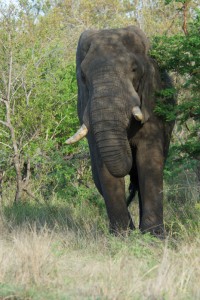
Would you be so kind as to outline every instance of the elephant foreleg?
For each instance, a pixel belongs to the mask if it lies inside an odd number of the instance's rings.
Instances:
[[[142,141],[138,146],[136,162],[137,160],[137,166],[139,182],[140,191],[141,195],[140,200],[140,228],[142,232],[150,232],[157,236],[162,236],[164,232],[163,221],[163,167],[164,163],[162,141]]]
[[[134,229],[134,226],[128,210],[127,208],[125,194],[125,185],[124,178],[117,178],[111,175],[104,164],[99,170],[99,179],[100,177],[102,191],[105,202],[110,224],[110,231],[116,234],[125,232],[129,229]]]

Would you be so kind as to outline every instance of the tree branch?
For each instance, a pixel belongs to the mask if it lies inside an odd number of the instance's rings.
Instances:
[[[54,131],[50,139],[52,140],[55,136],[57,128],[59,127],[62,122],[67,116],[66,115],[58,122],[57,126],[56,126]]]
[[[188,35],[187,24],[187,18],[188,4],[186,1],[183,5],[182,9],[183,11],[183,25],[182,27],[185,35]]]
[[[23,191],[27,193],[27,195],[34,199],[35,201],[39,203],[39,201],[27,188],[23,188]]]
[[[0,100],[2,103],[6,104],[7,100],[5,97],[1,97]]]
[[[10,129],[10,124],[7,122],[3,122],[5,121],[0,120],[0,124],[1,124],[5,126]]]
[[[178,16],[180,12],[178,9],[178,11],[174,16],[170,25],[164,33],[166,36],[168,32],[169,32],[173,25],[177,16]]]
[[[7,101],[10,101],[11,85],[12,83],[12,64],[13,60],[12,49],[10,49],[10,53],[9,68],[9,72],[8,81],[7,96]],[[11,43],[11,35],[9,32],[9,39]]]
[[[0,145],[1,144],[11,149],[13,148],[9,145],[0,141]]]
[[[39,130],[37,129],[26,143],[21,147],[20,151],[20,153],[22,149],[26,147],[29,143],[37,137],[39,133]]]
[[[24,90],[26,99],[26,105],[29,106],[29,99],[33,90],[33,88],[34,84],[33,83],[29,91],[27,91],[26,85],[23,77],[22,79],[22,86]]]

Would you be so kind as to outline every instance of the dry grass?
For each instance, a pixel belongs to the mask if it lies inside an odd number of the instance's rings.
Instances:
[[[110,236],[103,228],[107,226],[104,217],[100,217],[92,206],[90,211],[86,204],[78,207],[68,208],[64,211],[62,204],[59,213],[53,206],[45,211],[46,217],[37,212],[36,216],[27,219],[28,211],[23,208],[16,208],[10,207],[12,213],[5,210],[0,219],[0,299],[53,299],[113,299],[130,299],[167,300],[200,299],[200,260],[199,251],[200,247],[199,222],[199,216],[186,218],[186,210],[182,218],[186,219],[185,224],[176,210],[168,209],[172,219],[170,224],[170,216],[165,216],[168,218],[169,238],[162,242],[148,235],[142,235],[136,231],[126,238]],[[32,212],[36,211],[32,206]],[[34,220],[38,218],[39,222]]]

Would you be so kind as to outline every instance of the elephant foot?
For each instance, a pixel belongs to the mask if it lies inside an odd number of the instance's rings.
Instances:
[[[112,235],[119,236],[128,236],[132,231],[133,229],[134,231],[135,227],[132,220],[131,218],[128,225],[122,224],[117,223],[113,224],[110,223],[109,230]]]
[[[150,226],[146,227],[147,226],[141,226],[140,229],[143,234],[145,233],[149,233],[153,236],[160,239],[160,240],[164,240],[166,238],[166,234],[165,231],[164,226],[163,224],[159,224],[159,225]]]

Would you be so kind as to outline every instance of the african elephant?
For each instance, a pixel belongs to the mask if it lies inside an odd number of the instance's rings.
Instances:
[[[78,116],[82,126],[75,135],[67,140],[68,145],[87,135],[89,145],[94,182],[98,190],[103,197],[105,202],[110,224],[110,230],[115,233],[123,232],[135,228],[129,212],[125,196],[125,176],[130,174],[130,191],[129,202],[138,190],[140,214],[139,228],[143,232],[150,232],[155,235],[162,235],[164,231],[163,224],[163,171],[164,163],[168,150],[173,123],[167,123],[154,113],[156,92],[172,85],[168,75],[160,72],[156,63],[148,54],[149,46],[148,40],[142,31],[134,26],[120,29],[97,30],[90,30],[83,32],[79,40],[76,59],[77,65],[78,101]]]

